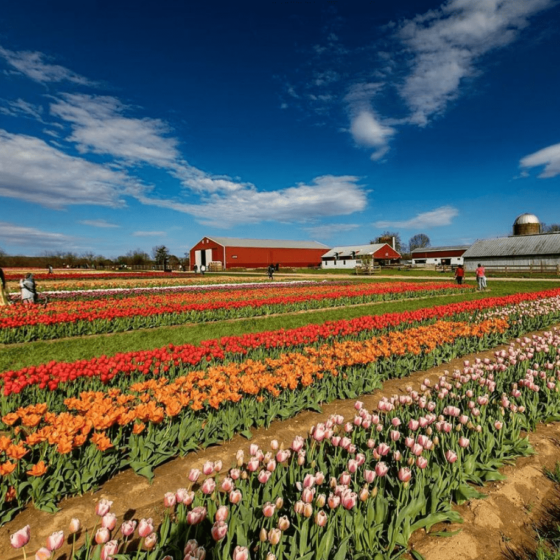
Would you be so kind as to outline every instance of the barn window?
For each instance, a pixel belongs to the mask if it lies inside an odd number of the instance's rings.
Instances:
[[[346,260],[344,260],[343,263],[343,265],[346,265]]]
[[[234,255],[230,258],[236,259],[237,257],[237,255]]]

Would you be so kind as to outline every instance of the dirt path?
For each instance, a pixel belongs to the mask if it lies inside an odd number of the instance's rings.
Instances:
[[[506,481],[487,485],[488,499],[471,502],[458,508],[465,521],[464,525],[444,526],[438,530],[462,530],[457,536],[446,538],[435,538],[420,532],[413,536],[412,545],[429,560],[498,559],[508,547],[518,550],[524,546],[531,546],[534,540],[531,527],[553,495],[553,485],[542,473],[543,464],[551,468],[560,457],[560,424],[542,426],[529,437],[538,455],[518,460],[514,467],[507,467],[503,471],[508,477]],[[114,501],[112,511],[121,519],[152,517],[157,520],[163,510],[163,497],[165,492],[189,485],[187,476],[191,468],[200,468],[206,460],[223,460],[226,470],[234,463],[236,451],[240,448],[248,450],[249,441],[237,435],[232,441],[169,462],[156,469],[156,475],[152,485],[131,470],[120,473],[109,481],[96,493],[62,500],[60,511],[54,515],[38,511],[30,505],[12,521],[0,529],[0,559],[5,560],[19,560],[22,555],[9,546],[9,535],[27,524],[31,525],[32,538],[28,550],[33,552],[43,545],[47,536],[58,530],[66,531],[71,518],[78,517],[85,528],[91,529],[98,520],[94,513],[95,504],[101,497]],[[397,379],[386,382],[382,390],[352,400],[336,401],[324,406],[322,413],[304,412],[289,420],[274,422],[269,429],[254,430],[251,442],[268,449],[271,439],[277,439],[288,447],[296,435],[306,435],[314,424],[325,420],[334,413],[350,418],[354,416],[354,402],[361,399],[368,409],[375,409],[381,396],[406,393],[407,385],[417,389],[426,377],[435,382],[444,371],[462,367],[465,359],[491,357],[500,346],[492,350],[462,357],[426,371],[417,372],[404,379]]]

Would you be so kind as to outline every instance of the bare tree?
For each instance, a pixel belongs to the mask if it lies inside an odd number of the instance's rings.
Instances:
[[[546,233],[556,232],[560,232],[560,224],[551,224],[549,225],[543,224],[542,229],[543,232]]]
[[[431,243],[429,238],[426,234],[420,233],[410,238],[409,243],[409,252],[412,253],[416,249],[424,248],[429,247]]]

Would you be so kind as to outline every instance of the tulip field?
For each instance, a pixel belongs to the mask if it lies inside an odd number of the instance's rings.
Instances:
[[[6,344],[96,334],[118,332],[146,328],[256,316],[367,303],[472,291],[472,286],[458,286],[448,283],[415,283],[345,284],[332,286],[328,284],[314,283],[307,285],[253,286],[251,290],[246,288],[198,292],[188,291],[169,293],[133,294],[127,297],[113,294],[82,297],[78,293],[70,300],[54,300],[46,307],[15,305],[0,308],[0,343]]]
[[[382,399],[373,411],[356,402],[354,417],[332,416],[305,438],[297,436],[288,446],[273,441],[269,450],[251,444],[249,453],[240,450],[230,464],[219,461],[185,473],[184,488],[171,488],[162,498],[163,520],[118,520],[107,500],[97,502],[98,526],[84,531],[78,518],[52,535],[36,553],[36,560],[55,559],[63,544],[72,543],[71,560],[196,560],[387,559],[401,556],[413,531],[458,518],[451,505],[482,496],[472,485],[500,479],[499,467],[532,451],[525,435],[539,422],[560,416],[560,329],[560,288],[542,291],[476,299],[406,311],[310,324],[297,328],[236,335],[189,344],[96,357],[75,362],[54,361],[0,373],[0,524],[5,524],[29,504],[42,511],[55,512],[60,499],[93,491],[115,474],[129,468],[151,481],[155,468],[169,459],[230,440],[239,434],[251,439],[253,430],[338,399],[353,399],[376,390],[386,381],[508,343],[507,350],[495,351],[493,360],[475,360],[404,396]],[[207,289],[174,287],[88,293],[77,291],[53,299],[46,308],[17,306],[0,309],[0,340],[8,343],[172,325],[449,294],[470,294],[474,288],[446,283],[340,283],[259,284]],[[11,547],[25,551],[34,527],[27,526],[11,534]],[[524,335],[545,329],[550,331],[533,339]]]

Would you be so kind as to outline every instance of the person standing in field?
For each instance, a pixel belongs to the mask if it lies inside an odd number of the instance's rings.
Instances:
[[[485,273],[485,268],[479,263],[477,268],[476,271],[476,275],[478,286],[478,290],[481,291],[486,289],[487,285]]]
[[[455,275],[456,281],[458,285],[462,285],[465,273],[464,269],[462,265],[459,265],[455,271]]]
[[[0,266],[0,306],[4,306],[8,304],[8,297],[6,291],[6,282],[4,273],[2,268]]]
[[[273,264],[271,264],[268,266],[267,273],[270,280],[273,280],[273,276],[275,271],[275,268]]]
[[[21,279],[19,283],[21,290],[21,297],[24,304],[31,304],[36,303],[37,296],[36,287],[35,281],[32,273],[27,273],[24,279]]]

